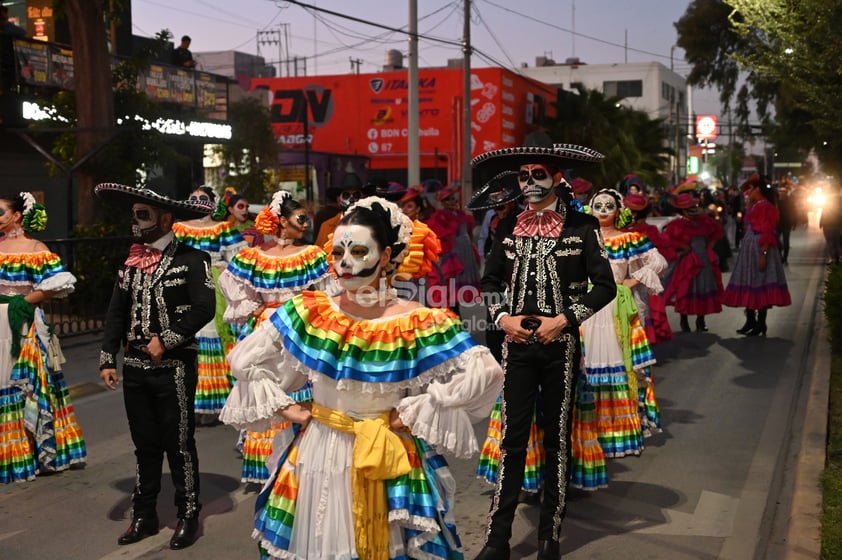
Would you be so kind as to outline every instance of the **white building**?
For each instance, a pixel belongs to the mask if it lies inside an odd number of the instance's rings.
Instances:
[[[601,64],[590,65],[575,59],[567,59],[563,65],[545,57],[536,57],[536,67],[523,67],[518,70],[521,74],[536,80],[559,87],[568,91],[575,91],[572,84],[581,83],[586,89],[602,91],[608,97],[622,97],[622,103],[630,108],[647,113],[650,118],[663,120],[667,133],[667,146],[678,155],[672,160],[673,182],[685,175],[686,169],[688,135],[693,133],[692,101],[687,94],[688,89],[685,78],[657,62]]]

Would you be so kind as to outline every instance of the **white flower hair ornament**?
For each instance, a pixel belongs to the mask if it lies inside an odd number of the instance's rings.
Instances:
[[[268,206],[275,215],[279,217],[281,216],[281,208],[283,203],[287,200],[292,198],[292,195],[288,191],[280,190],[274,193],[270,202]]]
[[[19,193],[19,195],[23,200],[23,214],[27,214],[32,208],[36,201],[35,197],[29,192],[24,191]]]
[[[413,227],[412,220],[402,212],[396,204],[379,197],[372,196],[360,200],[349,207],[344,215],[351,213],[356,208],[365,208],[377,214],[383,215],[387,214],[392,231],[396,238],[392,245],[392,255],[386,273],[393,273],[409,253]]]

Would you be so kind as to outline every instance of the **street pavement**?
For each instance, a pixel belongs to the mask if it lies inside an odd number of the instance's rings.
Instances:
[[[609,488],[595,492],[571,491],[563,530],[562,553],[566,559],[746,560],[819,558],[820,475],[824,464],[829,352],[822,319],[821,294],[825,273],[822,236],[813,219],[809,227],[796,230],[787,274],[794,305],[770,311],[768,337],[745,338],[733,332],[743,323],[742,310],[728,309],[707,319],[709,333],[675,333],[673,340],[657,345],[654,375],[664,431],[648,439],[643,455],[609,461]],[[241,462],[234,450],[237,433],[227,426],[201,427],[196,430],[202,477],[202,537],[189,550],[171,551],[167,545],[176,521],[171,486],[166,475],[158,510],[165,530],[135,545],[118,547],[115,540],[128,524],[134,473],[134,458],[120,392],[107,392],[99,381],[97,369],[99,349],[97,337],[75,337],[62,340],[66,357],[65,374],[73,390],[78,419],[84,431],[89,452],[87,467],[0,488],[0,560],[46,559],[83,560],[190,558],[213,560],[257,557],[257,546],[250,537],[256,488],[239,484]],[[475,461],[450,460],[457,483],[456,515],[466,558],[471,559],[481,547],[492,488],[474,477]],[[524,504],[518,509],[512,542],[512,559],[536,557],[537,505]],[[475,426],[479,439],[484,438],[485,425]],[[472,318],[484,318],[484,311],[473,310]]]

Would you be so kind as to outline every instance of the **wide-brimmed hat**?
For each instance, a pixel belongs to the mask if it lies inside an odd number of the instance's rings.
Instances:
[[[509,170],[501,173],[493,178],[487,183],[472,198],[467,205],[467,209],[474,211],[479,210],[485,210],[499,207],[511,202],[518,200],[522,194],[517,179],[519,172],[514,170]]]
[[[390,181],[385,187],[377,187],[375,191],[374,195],[385,199],[391,202],[397,202],[406,194],[407,190],[403,185],[394,181]]]
[[[755,173],[746,179],[741,185],[740,190],[744,192],[755,186],[759,187],[763,186],[763,181],[759,174]]]
[[[683,192],[670,198],[669,203],[674,207],[680,209],[686,209],[696,207],[698,204],[698,199],[688,192]]]
[[[571,180],[569,184],[572,190],[576,194],[584,194],[589,192],[592,190],[593,186],[591,182],[585,179],[580,177],[576,177]]]
[[[449,198],[455,194],[459,195],[461,192],[460,188],[456,186],[445,186],[436,192],[436,199],[439,201],[443,201],[448,198]]]
[[[419,185],[414,185],[407,188],[403,195],[398,202],[399,205],[414,200],[418,199],[425,191],[423,186]]]
[[[647,198],[641,195],[637,194],[630,194],[624,197],[623,202],[626,207],[634,211],[639,211],[645,209],[649,204]]]
[[[683,193],[695,192],[699,187],[699,182],[695,179],[689,179],[677,185],[672,193],[677,195]]]
[[[114,183],[102,183],[94,187],[95,194],[106,203],[130,209],[133,204],[137,203],[146,204],[170,212],[177,219],[186,219],[201,218],[212,213],[215,208],[208,203],[204,203],[176,200],[159,194],[147,188],[140,188]]]
[[[522,165],[531,164],[538,164],[553,165],[560,169],[567,169],[577,167],[583,164],[598,163],[604,159],[604,155],[590,148],[571,144],[554,144],[550,147],[536,146],[527,146],[504,148],[487,152],[475,157],[471,161],[471,165],[481,177],[492,178],[507,170],[518,170]]]

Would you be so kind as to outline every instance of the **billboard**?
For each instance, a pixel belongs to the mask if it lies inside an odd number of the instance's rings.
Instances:
[[[269,99],[273,130],[280,144],[287,149],[303,149],[306,142],[311,150],[345,154],[356,154],[371,157],[371,168],[406,168],[408,127],[408,72],[404,70],[368,74],[252,79],[252,88],[265,88]],[[497,148],[520,145],[526,135],[540,125],[545,117],[554,116],[557,89],[499,68],[480,68],[471,70],[472,156]],[[437,160],[460,161],[462,145],[462,69],[440,69],[419,70],[419,139],[422,167],[437,167]]]

